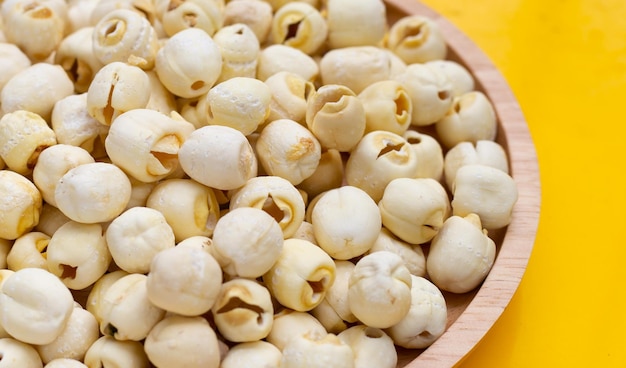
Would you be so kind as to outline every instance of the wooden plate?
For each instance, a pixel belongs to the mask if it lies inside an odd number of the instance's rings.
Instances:
[[[444,293],[448,306],[448,329],[433,345],[424,350],[400,350],[398,367],[449,367],[458,364],[479,342],[500,316],[515,292],[525,271],[534,244],[540,209],[540,188],[538,167],[535,150],[525,119],[513,94],[504,78],[484,53],[464,34],[441,15],[415,0],[386,0],[389,25],[400,17],[410,14],[421,14],[435,20],[439,25],[448,43],[448,58],[464,65],[474,76],[477,90],[482,91],[493,103],[499,121],[497,142],[505,148],[509,157],[511,173],[518,186],[519,198],[515,206],[511,224],[500,233],[490,235],[498,245],[497,258],[489,275],[479,289],[469,293],[459,295]]]

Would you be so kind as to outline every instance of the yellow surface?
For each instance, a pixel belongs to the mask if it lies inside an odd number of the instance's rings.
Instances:
[[[468,35],[490,57],[507,79],[523,110],[535,143],[539,160],[542,190],[542,208],[537,238],[527,271],[518,291],[500,319],[479,345],[462,364],[461,368],[482,367],[626,367],[626,216],[624,212],[626,208],[626,97],[626,0],[477,0],[471,1],[445,0],[424,0],[426,4],[443,15]]]

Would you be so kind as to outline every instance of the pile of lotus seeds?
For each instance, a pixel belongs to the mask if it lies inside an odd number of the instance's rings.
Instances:
[[[488,232],[508,226],[518,194],[503,147],[496,143],[497,118],[489,98],[475,88],[473,76],[461,64],[446,59],[448,49],[437,23],[423,15],[407,15],[390,25],[383,0],[3,0],[0,16],[0,367],[163,367],[397,367],[397,348],[420,349],[428,347],[445,331],[447,320],[445,293],[466,293],[480,286],[493,264],[497,247]]]

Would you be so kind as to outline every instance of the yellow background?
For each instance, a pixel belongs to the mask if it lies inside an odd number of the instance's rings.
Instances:
[[[626,214],[626,184],[626,5],[625,0],[423,0],[426,4],[443,15],[464,32],[488,55],[507,79],[525,114],[538,154],[542,191],[542,207],[536,243],[524,278],[508,308],[474,351],[466,359],[460,367],[626,367]]]

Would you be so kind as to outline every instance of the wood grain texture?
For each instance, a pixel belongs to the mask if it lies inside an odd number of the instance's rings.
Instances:
[[[500,316],[512,298],[523,276],[534,245],[540,212],[541,194],[537,159],[534,145],[519,105],[507,82],[491,61],[470,39],[438,13],[415,0],[386,0],[390,24],[402,16],[409,14],[421,14],[434,19],[439,25],[448,43],[449,51],[448,59],[458,61],[471,72],[476,82],[476,89],[484,92],[492,102],[498,116],[499,128],[497,142],[504,146],[509,156],[511,173],[518,186],[519,197],[514,209],[512,222],[502,234],[490,234],[499,245],[497,257],[491,272],[478,290],[464,295],[445,294],[449,310],[447,330],[435,343],[425,350],[400,350],[398,367],[416,368],[421,367],[451,367],[459,364],[479,342]]]

